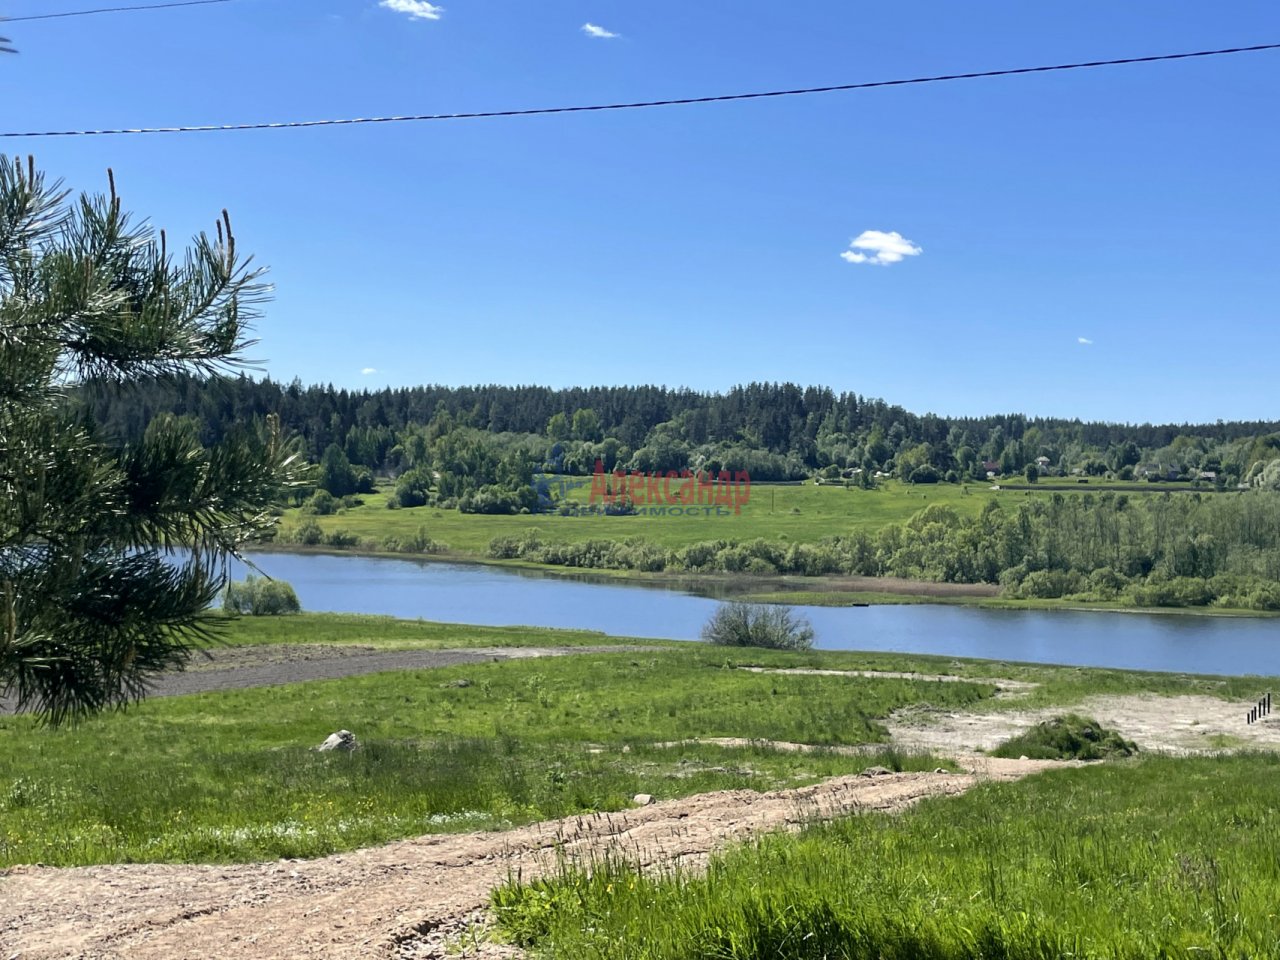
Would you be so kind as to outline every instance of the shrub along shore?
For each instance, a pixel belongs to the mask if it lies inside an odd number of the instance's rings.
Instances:
[[[1162,493],[1040,493],[933,487],[926,494],[899,483],[875,491],[811,486],[756,490],[740,516],[674,519],[650,516],[480,516],[431,507],[380,511],[385,493],[355,498],[329,515],[289,510],[277,540],[278,545],[482,560],[637,577],[707,577],[727,579],[753,594],[751,584],[772,578],[867,578],[889,587],[869,591],[931,597],[931,585],[973,590],[973,597],[998,593],[1002,601],[1260,613],[1280,611],[1280,495],[1258,490],[1236,494]]]

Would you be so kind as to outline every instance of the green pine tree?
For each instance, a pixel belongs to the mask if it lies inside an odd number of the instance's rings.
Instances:
[[[216,376],[243,363],[248,323],[267,292],[258,270],[239,254],[225,210],[213,238],[201,233],[177,258],[166,249],[165,235],[123,213],[110,172],[108,195],[75,197],[37,170],[33,161],[4,158],[0,160],[0,690],[53,724],[141,697],[155,672],[183,663],[194,645],[210,638],[216,626],[207,611],[225,581],[226,559],[274,523],[268,508],[284,489],[302,480],[303,460],[275,421],[242,424],[213,448],[203,446],[190,420],[157,418],[134,444],[115,443],[95,427],[91,413],[68,396],[76,385],[95,380],[126,396],[133,384],[183,373]]]

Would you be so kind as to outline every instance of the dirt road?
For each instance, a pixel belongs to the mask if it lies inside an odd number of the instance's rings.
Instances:
[[[765,793],[725,791],[652,805],[618,814],[568,818],[501,833],[429,836],[316,860],[221,866],[124,865],[66,869],[21,866],[0,875],[0,958],[108,960],[199,958],[439,958],[467,927],[482,916],[491,889],[519,870],[526,879],[554,865],[556,851],[581,860],[620,850],[643,864],[677,861],[697,864],[717,845],[764,831],[793,828],[813,818],[863,810],[899,810],[927,796],[958,794],[985,778],[1012,779],[1046,768],[1047,763],[987,760],[968,773],[913,773],[838,778],[810,787]],[[488,947],[486,956],[510,955],[503,949]]]

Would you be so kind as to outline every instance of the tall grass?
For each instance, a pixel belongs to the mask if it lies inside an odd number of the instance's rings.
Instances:
[[[870,813],[811,828],[799,836],[771,836],[718,857],[703,876],[677,872],[647,876],[615,857],[591,873],[567,868],[550,880],[525,886],[510,883],[493,896],[503,930],[538,956],[620,960],[1051,960],[1078,958],[1124,960],[1280,957],[1280,856],[1280,759],[1270,755],[1189,759],[1162,758],[1054,772],[1015,783],[982,787],[960,797],[931,800],[898,817]]]
[[[569,744],[541,744],[507,738],[477,739],[440,738],[426,743],[371,742],[351,753],[318,753],[296,745],[235,755],[210,751],[186,752],[178,763],[132,763],[117,753],[117,763],[87,764],[83,777],[59,778],[45,768],[0,781],[0,866],[35,862],[64,866],[109,862],[222,862],[317,856],[412,835],[509,827],[546,818],[623,809],[638,791],[670,796],[730,788],[765,789],[850,771],[868,763],[895,763],[907,769],[922,769],[938,762],[928,757],[886,753],[856,759],[818,754],[799,759],[765,751],[733,752],[709,746],[691,746],[677,751],[638,747],[625,755],[595,753]]]
[[[68,729],[41,729],[28,717],[0,717],[0,866],[28,862],[71,864],[120,861],[236,860],[321,854],[425,832],[503,826],[586,811],[621,809],[640,791],[664,798],[723,788],[771,788],[859,770],[877,758],[728,749],[702,745],[660,748],[653,743],[695,737],[769,737],[821,744],[883,742],[881,719],[899,706],[926,701],[962,706],[991,694],[991,685],[759,674],[737,670],[703,646],[650,654],[595,654],[372,675],[339,680],[160,699]],[[340,727],[353,730],[363,746],[351,755],[318,754],[309,749]],[[938,761],[921,757],[905,761],[925,769]]]

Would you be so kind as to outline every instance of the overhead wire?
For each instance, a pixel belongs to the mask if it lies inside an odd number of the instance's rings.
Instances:
[[[101,14],[157,10],[227,3],[234,0],[169,0],[169,2],[108,7],[6,17],[0,15],[0,22],[25,22],[68,18]]]
[[[295,129],[373,124],[524,117],[629,110],[767,99],[938,83],[1184,60],[1279,50],[1280,42],[1207,50],[949,74],[757,92],[598,104],[468,112],[202,125],[186,125],[149,127],[0,132],[0,138],[97,136],[196,133]],[[211,0],[186,0],[190,2],[215,2]]]

